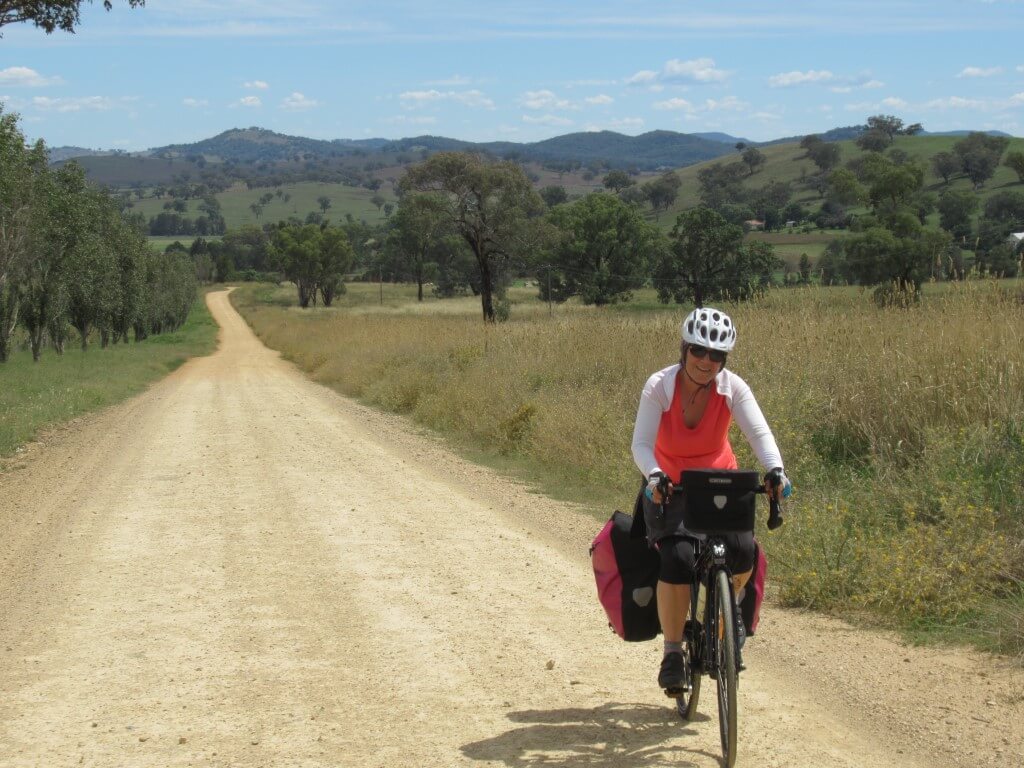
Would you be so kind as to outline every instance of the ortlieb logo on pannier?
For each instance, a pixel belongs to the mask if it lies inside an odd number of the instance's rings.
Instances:
[[[661,632],[657,613],[656,590],[659,567],[659,555],[649,547],[645,538],[630,536],[634,518],[617,510],[591,544],[590,551],[599,599],[608,617],[610,626],[623,639],[629,641],[644,641],[653,639]]]

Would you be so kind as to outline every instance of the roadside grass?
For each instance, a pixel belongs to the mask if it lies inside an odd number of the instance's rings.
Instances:
[[[741,338],[729,364],[752,385],[775,433],[797,487],[786,526],[776,533],[760,532],[783,603],[854,617],[868,616],[917,636],[944,636],[1024,656],[1024,557],[1024,289],[1012,281],[928,285],[921,305],[911,310],[878,310],[867,289],[811,287],[772,291],[748,304],[727,307],[737,320]],[[576,305],[556,306],[552,318],[532,287],[514,287],[512,321],[485,328],[476,298],[415,302],[414,287],[386,285],[382,307],[378,285],[353,283],[337,308],[297,310],[292,287],[246,285],[231,297],[261,338],[320,382],[383,409],[399,412],[455,441],[463,451],[607,515],[613,508],[630,509],[639,478],[629,448],[638,395],[648,374],[675,361],[681,308],[659,306],[651,291],[640,291],[633,302],[604,310]],[[732,434],[741,466],[757,466],[743,438]]]
[[[113,405],[143,390],[147,385],[174,370],[191,357],[210,353],[215,347],[218,328],[200,296],[184,326],[176,332],[154,336],[140,343],[131,342],[102,349],[94,342],[85,353],[72,340],[62,357],[49,348],[45,350],[39,363],[33,363],[29,350],[17,349],[6,364],[0,364],[0,459],[8,457],[44,429],[70,420],[87,412]]]

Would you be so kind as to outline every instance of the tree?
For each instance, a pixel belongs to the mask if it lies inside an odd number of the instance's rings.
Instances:
[[[972,132],[968,136],[954,144],[953,151],[960,158],[962,169],[977,189],[993,176],[1003,153],[1009,144],[1009,138],[998,136],[993,136],[980,132]]]
[[[643,185],[642,188],[657,217],[660,217],[661,212],[668,209],[676,200],[681,183],[679,177],[673,172],[667,172],[658,178]]]
[[[561,234],[550,253],[552,265],[538,275],[542,298],[561,302],[573,296],[579,296],[584,304],[607,305],[630,299],[632,289],[639,287],[650,257],[658,249],[661,236],[641,215],[637,209],[608,193],[594,193],[570,205],[560,206],[551,212],[549,218]]]
[[[467,153],[442,152],[434,155],[420,165],[408,169],[399,184],[400,191],[436,193],[443,204],[444,215],[454,231],[466,242],[477,262],[483,319],[488,323],[496,320],[494,296],[500,276],[511,260],[528,251],[535,238],[529,222],[543,211],[543,203],[520,166],[510,162],[487,163],[479,156]]]
[[[563,186],[557,185],[550,185],[540,190],[539,194],[549,208],[553,208],[557,205],[567,202],[568,198],[568,194]]]
[[[40,0],[0,0],[0,27],[15,23],[29,22],[49,34],[58,29],[73,34],[80,21],[80,10],[83,0],[52,0],[48,2]],[[145,0],[128,0],[129,6],[133,8],[144,6]],[[103,6],[108,11],[112,9],[112,0],[104,0]]]
[[[249,205],[249,208],[255,216],[258,221],[261,217],[263,212],[263,205],[257,202],[254,202]]]
[[[884,130],[876,129],[871,129],[860,134],[855,141],[858,147],[866,151],[879,153],[883,152],[889,147],[893,140],[891,135]]]
[[[47,168],[46,146],[40,141],[30,150],[26,150],[25,139],[17,124],[17,115],[0,112],[0,208],[0,364],[8,359],[11,340],[19,319],[24,271],[27,267],[30,256],[34,214],[38,200],[39,183]]]
[[[963,240],[969,237],[972,231],[972,218],[979,206],[979,197],[971,191],[951,189],[944,192],[939,198],[938,207],[940,214],[940,226],[958,240]]]
[[[700,187],[700,196],[702,205],[716,210],[728,203],[740,202],[743,196],[742,181],[745,175],[743,164],[737,162],[725,164],[716,162],[699,170],[697,174]]]
[[[755,147],[748,147],[742,153],[742,161],[748,168],[749,175],[753,175],[758,170],[766,163],[766,156]]]
[[[916,232],[907,232],[905,237],[887,228],[873,227],[860,234],[848,238],[843,242],[846,258],[846,271],[855,281],[863,285],[895,284],[898,291],[916,295],[920,290],[922,282],[930,276],[933,266],[949,245],[950,239],[949,233],[918,227]]]
[[[322,195],[317,198],[317,202],[323,214],[326,215],[327,211],[331,208],[332,202],[330,198],[326,195]]]
[[[450,221],[445,217],[444,201],[427,194],[411,194],[404,197],[392,221],[393,227],[388,237],[388,246],[403,265],[407,267],[417,285],[417,301],[423,301],[423,287],[429,262],[437,249],[445,246],[445,240],[450,231]]]
[[[841,150],[837,143],[828,143],[819,141],[811,146],[807,151],[807,155],[818,168],[822,172],[827,172],[835,167],[839,164],[841,157]]]
[[[1011,168],[1018,176],[1020,182],[1024,183],[1024,152],[1018,151],[1007,153],[1004,163],[1005,166]]]
[[[734,148],[741,153],[747,148],[747,142],[739,141],[734,144]]]
[[[876,131],[887,136],[890,142],[898,135],[904,134],[904,123],[901,119],[891,115],[880,115],[870,116],[867,121],[868,132],[872,131]],[[915,124],[917,131],[921,129],[920,124]]]
[[[45,333],[49,331],[58,331],[58,338],[62,338],[61,324],[65,322],[68,302],[68,273],[77,250],[84,247],[87,230],[88,213],[86,209],[84,194],[86,187],[84,172],[76,163],[71,162],[46,175],[42,181],[38,216],[34,218],[32,245],[33,256],[26,266],[24,277],[23,310],[23,323],[28,333],[34,361],[39,362]]]
[[[379,194],[375,194],[370,198],[370,202],[377,207],[379,214],[381,209],[386,202],[386,198]]]
[[[855,206],[864,202],[867,198],[867,192],[861,185],[852,171],[844,168],[832,172],[828,178],[829,188],[829,198],[845,206]]]
[[[825,142],[819,136],[814,134],[810,134],[803,137],[800,142],[799,146],[806,151],[808,158],[810,155],[812,149]]]
[[[937,175],[943,178],[944,183],[948,185],[951,177],[962,169],[962,162],[958,156],[950,152],[939,152],[932,156],[931,161],[932,168]]]
[[[321,228],[316,225],[286,225],[275,230],[273,237],[274,254],[285,277],[297,286],[299,303],[302,308],[307,308],[311,302],[315,305],[318,285],[321,241]]]
[[[660,300],[665,303],[674,298],[677,303],[691,301],[702,307],[705,301],[727,297],[739,299],[750,297],[763,278],[767,278],[780,263],[775,257],[772,246],[763,242],[756,242],[747,247],[742,244],[743,232],[739,226],[730,224],[718,213],[706,207],[699,207],[680,214],[670,234],[670,246],[665,251],[656,271],[655,282]]]
[[[625,189],[634,185],[635,181],[630,178],[629,174],[621,170],[613,170],[603,177],[602,183],[605,188],[617,194],[621,193]]]
[[[355,255],[346,233],[341,227],[329,226],[322,228],[320,238],[319,269],[317,284],[324,307],[331,307],[335,296],[345,292],[344,276],[351,268]]]

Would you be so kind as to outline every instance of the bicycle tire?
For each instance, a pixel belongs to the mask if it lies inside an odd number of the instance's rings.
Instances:
[[[716,646],[716,675],[718,695],[719,724],[724,767],[731,768],[735,765],[737,748],[737,660],[734,618],[734,608],[728,575],[724,569],[716,572],[715,604],[716,624],[714,635]]]
[[[698,608],[701,589],[698,581],[691,591],[691,600],[690,619],[685,636],[686,652],[689,660],[690,678],[690,690],[688,695],[677,700],[677,711],[684,720],[691,721],[695,718],[699,701],[703,669],[702,639],[703,627],[698,618]]]

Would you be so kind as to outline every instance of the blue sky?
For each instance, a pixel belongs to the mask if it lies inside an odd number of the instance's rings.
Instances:
[[[149,0],[143,9],[129,10],[124,0],[115,0],[112,13],[87,5],[78,34],[50,34],[26,25],[0,27],[0,102],[22,115],[24,132],[49,144],[136,150],[206,138],[229,128],[253,126],[318,138],[404,137],[428,133],[472,140],[533,141],[574,131],[609,129],[633,135],[658,128],[687,132],[721,131],[757,140],[822,131],[882,112],[923,124],[927,130],[997,129],[1024,136],[1024,2],[1018,0],[715,2],[710,0],[545,2],[389,2],[305,0]]]

